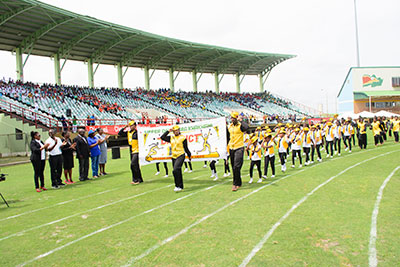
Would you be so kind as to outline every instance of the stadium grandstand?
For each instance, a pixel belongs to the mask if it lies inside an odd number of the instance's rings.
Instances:
[[[15,54],[16,60],[16,80],[4,78],[0,84],[1,95],[0,106],[2,111],[44,128],[68,126],[115,125],[124,125],[129,120],[134,119],[143,124],[191,121],[228,115],[231,111],[239,108],[250,121],[264,123],[268,121],[290,120],[316,113],[315,111],[283,97],[279,97],[264,90],[264,85],[272,69],[278,64],[295,56],[245,51],[195,43],[164,37],[70,12],[38,1],[28,0],[14,0],[0,5],[0,49]],[[37,84],[24,80],[24,67],[31,55],[50,57],[54,60],[55,80],[53,84]],[[61,83],[62,70],[68,60],[85,61],[88,69],[88,87],[67,86]],[[118,88],[94,88],[94,76],[100,64],[117,66]],[[144,70],[145,83],[143,88],[127,89],[123,87],[123,80],[128,68],[140,68]],[[188,72],[192,73],[193,92],[175,92],[174,83],[180,72]],[[169,72],[169,88],[150,90],[150,82],[155,70],[165,70]],[[242,93],[240,86],[243,78],[248,75],[258,75],[260,88],[259,93]],[[197,85],[203,73],[212,73],[215,78],[215,91],[198,92]],[[236,75],[236,93],[223,93],[219,91],[219,84],[225,75]]]

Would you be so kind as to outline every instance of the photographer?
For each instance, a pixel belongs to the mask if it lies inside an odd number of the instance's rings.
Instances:
[[[37,132],[33,132],[32,130],[31,135],[32,139],[30,144],[31,154],[30,160],[31,160],[33,166],[34,172],[34,179],[36,191],[39,192],[47,190],[44,186],[44,174],[46,155],[46,150],[49,145],[48,144],[44,144],[40,139],[40,134]],[[39,177],[40,179],[40,189],[39,186]]]

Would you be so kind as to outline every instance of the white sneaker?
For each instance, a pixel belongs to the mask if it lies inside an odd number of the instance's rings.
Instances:
[[[168,178],[168,175],[165,175],[164,178]]]
[[[299,168],[302,168],[302,165],[300,163]]]
[[[285,172],[286,170],[286,165],[283,165],[282,167],[282,171]]]
[[[304,165],[307,166],[310,164],[307,162],[306,161]]]
[[[333,158],[333,155],[331,155],[330,158]]]
[[[350,151],[349,149],[349,153],[352,153],[351,149]]]
[[[293,168],[295,168],[295,165],[290,166]]]
[[[322,159],[320,158],[317,160],[320,162],[322,162]]]
[[[339,152],[338,156],[342,155],[340,154]]]
[[[250,157],[248,155],[247,160],[250,160]]]
[[[349,149],[346,147],[345,150],[346,151]]]
[[[212,173],[210,177],[211,178],[215,177],[214,173]]]
[[[334,154],[335,154],[336,156],[337,152],[336,150]]]
[[[176,187],[174,188],[174,192],[178,192],[182,191],[182,188]]]
[[[206,163],[204,166],[203,164],[203,168],[207,168],[207,167]]]
[[[156,172],[155,175],[156,176],[160,174],[160,172]]]
[[[214,176],[216,177],[212,180],[214,181],[217,181],[218,180],[218,176]]]
[[[261,178],[256,182],[258,183],[262,183],[262,178]]]
[[[253,178],[250,178],[249,182],[247,183],[251,184],[253,182]]]
[[[188,170],[189,169],[185,168],[184,173],[188,172]]]
[[[311,161],[311,164],[315,163],[313,162],[315,161]]]
[[[271,178],[275,178],[275,175],[272,175]]]
[[[227,177],[231,175],[230,172],[227,174]]]
[[[327,154],[327,158],[331,157],[329,156],[331,155]]]
[[[194,170],[189,170],[188,173],[192,173],[193,171]]]
[[[224,172],[223,177],[227,177],[227,173],[225,173]]]
[[[263,175],[262,178],[267,179],[267,176],[265,175]]]

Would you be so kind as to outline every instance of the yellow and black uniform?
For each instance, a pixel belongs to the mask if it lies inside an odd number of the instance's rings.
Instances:
[[[394,120],[393,121],[393,133],[395,140],[395,142],[399,142],[399,134],[400,124],[400,120],[396,119]]]
[[[383,138],[381,134],[382,130],[382,125],[379,121],[375,121],[371,124],[374,137],[375,145],[378,145],[378,143],[383,143]]]
[[[131,154],[131,165],[130,165],[132,176],[132,182],[135,183],[142,183],[143,181],[139,163],[139,153],[138,138],[137,131],[135,130],[131,130],[127,132],[124,131],[124,127],[119,131],[118,135],[122,137],[127,137],[128,141],[129,146],[130,144]]]
[[[264,178],[267,178],[268,168],[269,165],[271,165],[272,175],[273,178],[275,175],[275,153],[274,148],[275,144],[274,139],[271,138],[269,141],[264,140]]]
[[[180,134],[181,135],[176,136],[173,134],[169,137],[169,131],[166,131],[161,137],[162,140],[171,144],[172,157],[173,173],[176,188],[184,189],[183,183],[182,172],[182,166],[185,159],[185,155],[186,153],[190,160],[191,154],[188,148],[188,145],[186,137]]]
[[[243,164],[244,144],[244,134],[248,131],[249,127],[248,127],[247,123],[238,121],[236,124],[231,123],[228,127],[228,132],[227,130],[228,137],[229,143],[228,141],[229,153],[232,167],[233,171],[233,186],[241,186],[242,184],[241,173],[241,169]]]
[[[357,127],[359,138],[359,145],[361,149],[366,149],[367,145],[367,136],[366,132],[367,126],[366,122],[362,121],[357,123]]]

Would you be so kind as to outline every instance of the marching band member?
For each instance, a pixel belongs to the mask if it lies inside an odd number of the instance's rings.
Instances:
[[[375,145],[376,146],[383,143],[383,139],[381,135],[381,129],[380,125],[381,125],[379,121],[378,121],[376,117],[374,117],[373,122],[371,125],[374,137]]]
[[[184,187],[183,183],[182,172],[181,168],[185,159],[185,154],[187,155],[190,162],[191,158],[191,153],[188,148],[188,144],[187,140],[185,136],[181,135],[180,128],[177,124],[170,129],[170,130],[165,132],[161,137],[162,140],[171,144],[172,156],[173,174],[175,183],[175,187],[174,192],[178,192],[182,191]]]
[[[164,169],[166,174],[165,174],[164,178],[167,178],[168,176],[168,167],[167,162],[163,162]],[[156,164],[156,168],[157,172],[155,174],[156,176],[160,174],[160,164],[158,161]]]
[[[268,166],[270,163],[271,167],[272,173],[271,179],[275,177],[275,158],[274,149],[275,143],[274,138],[278,135],[279,131],[278,129],[278,132],[272,137],[271,133],[266,133],[266,134],[263,141],[261,145],[264,150],[264,178],[267,179]]]
[[[293,139],[291,140],[292,146],[291,145],[292,151],[292,168],[296,167],[295,166],[295,159],[298,155],[300,164],[299,166],[300,168],[302,167],[301,148],[303,137],[302,133],[300,130],[300,128],[296,128],[294,131]]]
[[[233,170],[233,184],[232,191],[237,191],[242,184],[241,173],[241,169],[243,164],[244,144],[244,133],[248,131],[249,127],[245,122],[240,121],[239,114],[238,112],[231,112],[231,123],[228,128],[229,140],[228,147],[229,145],[231,165]]]
[[[353,128],[350,120],[349,120],[345,121],[345,122],[343,134],[343,142],[345,146],[345,151],[349,150],[349,153],[353,152],[352,151],[351,134],[353,130]]]
[[[216,165],[215,167],[216,161],[214,160],[212,160],[209,165],[210,165],[210,168],[212,173],[211,178],[214,178],[214,181],[217,181],[218,179],[218,175],[216,169]]]
[[[244,134],[244,146],[247,147],[249,145],[250,141],[250,135],[248,131]],[[250,159],[249,152],[247,149],[246,152],[248,161]],[[229,151],[229,148],[228,149]]]
[[[359,139],[359,143],[360,149],[366,149],[367,145],[367,136],[366,132],[368,120],[363,120],[360,116],[358,123],[357,122],[357,127]]]
[[[312,139],[314,142],[314,146],[312,146],[311,159],[311,163],[315,162],[314,161],[314,156],[315,150],[317,151],[318,159],[317,159],[320,163],[322,160],[320,149],[321,145],[323,141],[321,132],[319,123],[316,125],[312,125],[311,127]]]
[[[250,141],[250,143],[246,149],[247,150],[249,151],[250,155],[251,162],[250,165],[250,178],[249,183],[250,185],[253,181],[253,172],[254,166],[256,166],[259,174],[259,179],[257,183],[261,183],[262,182],[261,163],[262,153],[262,149],[261,145],[258,141],[258,137],[254,135]]]
[[[332,126],[332,122],[327,122],[325,130],[325,137],[326,141],[327,157],[331,156],[330,157],[332,158],[334,153],[333,150],[334,135],[334,131]],[[330,156],[329,153],[329,148],[330,150]]]
[[[281,166],[281,171],[284,172],[286,171],[286,159],[287,155],[286,152],[289,146],[289,140],[287,135],[286,137],[286,133],[284,129],[278,132],[278,137],[277,144],[278,152],[280,160]]]
[[[400,117],[396,116],[393,121],[393,126],[392,128],[395,141],[397,144],[399,141],[399,135],[400,123],[399,118]]]
[[[312,138],[312,133],[310,132],[308,127],[304,127],[303,130],[304,134],[303,135],[303,150],[306,156],[305,163],[306,166],[310,164],[310,154],[311,146],[315,146],[314,140]]]
[[[334,135],[334,142],[335,154],[337,153],[339,157],[341,154],[341,143],[342,131],[342,127],[340,124],[339,120],[336,120],[334,126],[333,125]]]

